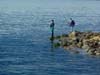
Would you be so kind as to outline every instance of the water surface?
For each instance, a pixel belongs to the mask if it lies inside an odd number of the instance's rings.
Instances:
[[[33,0],[29,1],[25,1],[23,4],[23,0],[19,1],[20,0],[16,1],[15,0],[11,2],[10,0],[2,1],[0,1],[0,75],[99,75],[100,73],[100,57],[98,57],[90,56],[84,53],[76,54],[74,54],[65,50],[62,48],[52,48],[52,44],[49,38],[51,34],[49,26],[50,19],[54,19],[56,24],[55,29],[55,35],[65,34],[70,32],[70,28],[67,24],[67,22],[71,16],[76,22],[76,25],[75,30],[86,31],[90,31],[90,30],[98,32],[100,32],[100,9],[99,11],[100,5],[99,7],[100,2],[98,1],[74,1],[73,3],[73,0],[69,1],[56,1],[58,0],[52,2],[52,0],[51,1],[45,0],[42,2]]]

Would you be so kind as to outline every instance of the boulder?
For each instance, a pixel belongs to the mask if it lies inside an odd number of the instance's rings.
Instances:
[[[88,52],[88,54],[92,55],[96,55],[95,50],[96,49],[89,49]]]

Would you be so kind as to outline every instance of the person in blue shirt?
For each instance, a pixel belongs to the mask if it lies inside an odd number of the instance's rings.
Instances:
[[[54,27],[55,25],[54,20],[51,20],[50,27],[52,33],[51,37],[53,41],[54,35]]]

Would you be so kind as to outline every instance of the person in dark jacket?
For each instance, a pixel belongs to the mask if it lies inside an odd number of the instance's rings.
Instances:
[[[71,22],[70,23],[70,27],[72,27],[72,33],[75,26],[75,21],[71,18],[70,17]]]

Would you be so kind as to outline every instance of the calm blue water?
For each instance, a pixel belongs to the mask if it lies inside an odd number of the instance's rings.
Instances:
[[[55,27],[55,35],[59,35],[61,34],[70,32],[70,28],[66,25],[66,23],[69,19],[71,17],[75,20],[77,24],[75,30],[86,31],[90,30],[100,32],[100,5],[99,7],[100,2],[98,1],[86,1],[83,5],[83,1],[77,2],[73,5],[74,2],[68,1],[70,2],[57,2],[52,4],[52,7],[48,1],[43,2],[38,5],[38,1],[33,8],[32,6],[31,8],[32,4],[30,1],[27,5],[27,2],[21,6],[21,2],[18,6],[15,2],[15,7],[13,3],[12,2],[12,7],[9,1],[5,2],[1,1],[0,10],[0,75],[100,75],[100,57],[98,57],[90,56],[84,53],[76,54],[74,54],[65,50],[62,48],[52,48],[52,45],[49,39],[50,35],[51,35],[49,27],[49,23],[51,19],[55,19],[56,26]],[[8,7],[7,5],[8,2]],[[27,8],[24,7],[26,6]]]

